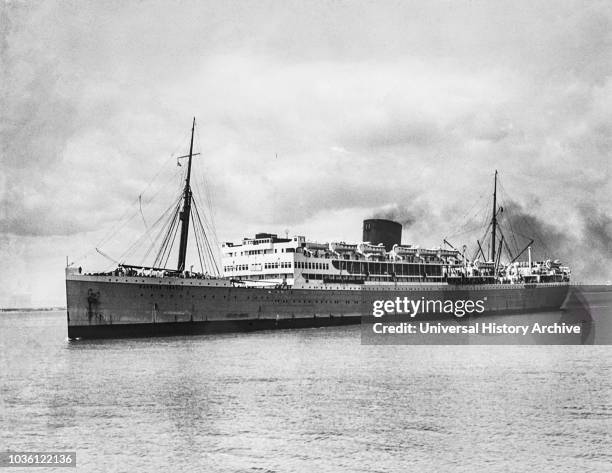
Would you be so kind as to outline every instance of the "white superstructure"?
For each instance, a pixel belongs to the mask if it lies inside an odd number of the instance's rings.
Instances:
[[[259,233],[253,238],[245,238],[239,243],[228,242],[222,245],[222,268],[224,278],[242,281],[251,285],[274,285],[299,286],[305,283],[310,284],[340,283],[349,284],[420,283],[484,283],[559,282],[569,280],[569,268],[560,265],[558,261],[534,262],[515,262],[506,265],[480,260],[469,261],[455,249],[425,248],[409,245],[394,245],[390,252],[383,247],[366,242],[355,244],[340,242],[321,243],[308,241],[302,236],[282,238],[270,233]]]

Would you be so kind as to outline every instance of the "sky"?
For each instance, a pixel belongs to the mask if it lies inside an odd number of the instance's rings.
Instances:
[[[403,242],[437,247],[446,235],[460,246],[468,228],[482,217],[477,208],[490,206],[494,170],[498,169],[508,223],[545,241],[534,250],[572,265],[575,281],[592,282],[612,280],[612,188],[609,163],[612,147],[612,3],[605,1],[182,1],[76,2],[3,0],[0,13],[1,135],[0,190],[0,307],[25,294],[34,305],[65,305],[64,267],[67,259],[92,270],[113,264],[95,252],[96,246],[116,259],[179,193],[184,166],[176,167],[176,156],[188,152],[191,119],[197,119],[194,180],[209,197],[218,241],[230,241],[264,231],[305,235],[312,240],[360,240],[362,219],[377,216],[391,217],[404,223]]]

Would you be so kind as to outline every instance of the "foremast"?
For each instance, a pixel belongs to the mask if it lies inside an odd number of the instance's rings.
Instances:
[[[184,271],[185,267],[189,228],[190,216],[191,210],[192,192],[190,184],[191,167],[192,163],[195,122],[195,116],[192,125],[191,137],[187,173],[183,195],[183,206],[180,213],[181,227],[180,241],[179,250],[177,270],[180,272]]]

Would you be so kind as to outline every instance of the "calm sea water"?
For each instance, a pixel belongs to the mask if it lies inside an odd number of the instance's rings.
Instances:
[[[245,334],[150,339],[70,342],[66,339],[65,312],[0,313],[0,450],[77,451],[78,471],[106,472],[110,471],[327,472],[486,471],[612,471],[612,347],[606,346],[361,346],[359,327],[294,330]]]

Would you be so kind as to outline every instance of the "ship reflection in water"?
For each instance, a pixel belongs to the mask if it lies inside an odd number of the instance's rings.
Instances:
[[[4,369],[0,372],[3,422],[0,441],[6,450],[76,450],[80,470],[91,472],[168,470],[183,471],[405,472],[420,471],[606,471],[610,461],[609,446],[612,383],[608,346],[361,346],[358,326],[183,337],[66,341],[64,312],[1,314],[0,341]],[[612,317],[612,299],[611,292],[585,295],[595,318]]]

